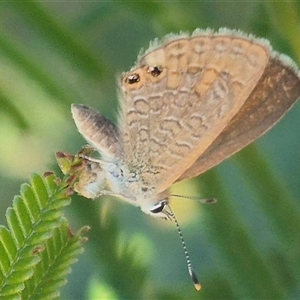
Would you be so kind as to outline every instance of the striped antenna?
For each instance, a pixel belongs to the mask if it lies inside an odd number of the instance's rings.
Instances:
[[[176,225],[177,230],[182,244],[185,256],[189,274],[193,282],[195,288],[198,292],[201,288],[201,284],[200,284],[195,272],[194,272],[190,258],[182,233],[178,222],[176,218],[174,213],[169,205],[167,205],[169,212],[169,214],[173,219]]]

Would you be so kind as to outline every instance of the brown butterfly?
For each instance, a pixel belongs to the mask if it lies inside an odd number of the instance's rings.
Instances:
[[[136,206],[140,207],[142,211],[153,216],[172,219],[174,215],[168,204],[168,189],[173,183],[196,176],[218,164],[258,138],[278,122],[300,96],[300,78],[298,69],[291,59],[273,51],[268,41],[225,29],[218,32],[197,30],[191,35],[182,34],[166,36],[161,42],[155,40],[147,51],[139,57],[135,66],[120,79],[119,84],[120,90],[119,94],[120,112],[117,126],[97,112],[83,105],[72,104],[73,118],[80,133],[100,154],[98,176],[85,180],[82,190],[93,188],[87,194],[91,198],[103,195],[115,195]],[[194,275],[187,255],[190,274]],[[103,181],[110,188],[104,188]]]

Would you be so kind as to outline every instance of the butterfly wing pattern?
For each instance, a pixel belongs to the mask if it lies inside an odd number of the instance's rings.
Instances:
[[[300,84],[299,73],[295,65],[289,59],[274,52],[267,41],[248,36],[236,31],[223,29],[218,32],[196,30],[191,36],[184,34],[166,36],[161,42],[155,40],[146,52],[138,58],[136,65],[128,72],[123,74],[119,82],[120,89],[119,94],[120,109],[118,127],[103,116],[91,109],[81,105],[72,105],[72,111],[74,120],[79,131],[89,143],[93,145],[101,154],[101,169],[104,173],[112,195],[117,195],[132,204],[140,207],[147,214],[167,218],[168,188],[175,182],[196,176],[216,165],[259,137],[276,123],[300,96]]]
[[[286,56],[271,51],[271,56],[262,76],[247,100],[240,110],[234,117],[222,132],[196,161],[192,166],[181,175],[178,181],[197,176],[216,165],[240,150],[254,141],[274,126],[290,109],[300,96],[300,76],[295,64]]]

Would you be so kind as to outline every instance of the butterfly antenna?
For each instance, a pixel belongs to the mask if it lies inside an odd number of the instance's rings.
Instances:
[[[201,285],[193,269],[189,254],[187,250],[186,244],[183,237],[181,229],[173,211],[172,210],[168,204],[168,210],[169,208],[170,215],[173,219],[176,225],[177,230],[182,244],[185,256],[189,274],[193,282],[195,288],[198,292],[201,288]]]
[[[192,200],[196,200],[204,204],[213,204],[217,203],[217,199],[215,198],[202,198],[195,196],[186,196],[175,194],[170,194],[171,197],[183,198]]]

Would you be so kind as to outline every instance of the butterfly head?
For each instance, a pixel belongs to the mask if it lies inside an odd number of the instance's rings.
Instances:
[[[145,213],[150,215],[156,218],[161,218],[166,219],[166,220],[171,218],[170,212],[168,210],[168,200],[166,199],[164,199],[150,206],[147,206],[141,205],[141,210]]]
[[[158,194],[156,188],[149,182],[145,181],[146,174],[140,175],[142,174],[130,173],[126,172],[126,168],[124,168],[122,173],[123,177],[116,190],[118,190],[121,198],[135,206],[139,207],[144,213],[152,216],[156,218],[170,219],[170,214],[169,210],[168,199],[169,195],[167,191],[162,193]]]

